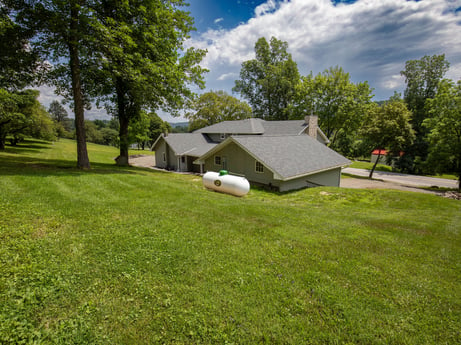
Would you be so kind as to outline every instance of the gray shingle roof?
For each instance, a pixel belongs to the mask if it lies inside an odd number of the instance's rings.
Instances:
[[[306,129],[307,125],[304,120],[291,120],[289,121],[264,121],[262,122],[264,129],[264,135],[298,135]]]
[[[174,133],[172,134],[168,134],[168,136],[163,136],[163,138],[175,153],[177,155],[186,155],[195,157],[199,157],[207,152],[218,144],[211,142],[207,141],[207,137],[202,134],[198,133]],[[154,150],[156,145],[155,144],[153,148]]]
[[[233,136],[220,145],[234,141],[249,153],[271,170],[283,180],[288,180],[300,176],[312,174],[318,172],[323,171],[350,164],[350,161],[336,152],[312,138],[306,135],[300,136]]]
[[[239,134],[263,134],[265,130],[262,123],[264,120],[257,118],[251,118],[249,119],[233,121],[225,121],[206,127],[194,131],[194,133],[201,133],[214,134],[218,133]]]

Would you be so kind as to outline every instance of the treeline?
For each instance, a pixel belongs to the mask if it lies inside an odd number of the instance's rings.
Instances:
[[[138,117],[132,120],[128,130],[129,135],[128,140],[129,145],[135,144],[141,149],[150,148],[157,138],[163,133],[173,131],[170,124],[162,120],[157,114],[141,111]],[[86,141],[98,144],[120,147],[120,140],[119,135],[120,127],[119,120],[112,118],[109,120],[85,120],[84,124]],[[59,102],[55,100],[50,105],[48,112],[53,120],[57,137],[65,138],[76,139],[75,121],[69,118],[66,110]]]

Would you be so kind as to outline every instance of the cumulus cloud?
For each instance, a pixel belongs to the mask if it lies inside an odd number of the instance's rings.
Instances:
[[[223,21],[225,19],[221,17],[222,18],[218,18],[214,20],[214,23],[217,24]]]
[[[254,45],[258,38],[274,36],[289,43],[289,49],[302,74],[307,74],[312,71],[315,75],[332,66],[338,65],[351,74],[353,81],[368,81],[375,90],[376,98],[380,99],[391,96],[394,91],[404,88],[404,81],[399,75],[407,60],[420,58],[425,55],[445,54],[452,67],[448,76],[461,69],[461,35],[459,35],[461,18],[456,9],[461,8],[461,0],[425,0],[421,1],[391,0],[372,1],[368,0],[359,0],[354,3],[334,5],[330,0],[302,0],[280,1],[270,0],[255,9],[255,16],[247,22],[229,30],[210,30],[186,43],[191,46],[207,49],[208,53],[203,63],[210,71],[207,80],[207,88],[231,90],[233,82],[229,76],[238,75],[242,61],[254,58]]]
[[[61,103],[63,101],[63,97],[60,96],[55,93],[55,88],[47,85],[42,85],[44,86],[39,87],[40,94],[37,100],[48,110],[50,105],[52,101],[56,100]],[[106,120],[110,118],[105,109],[101,108],[102,109],[98,109],[94,104],[90,110],[85,110],[85,120],[95,120],[97,119],[102,120]],[[68,114],[69,118],[74,118],[74,111],[70,108],[69,103],[63,104],[63,106]]]

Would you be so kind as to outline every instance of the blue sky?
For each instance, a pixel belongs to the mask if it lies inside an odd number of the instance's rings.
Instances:
[[[206,90],[224,90],[230,93],[239,74],[242,62],[254,58],[254,45],[258,38],[265,37],[269,40],[273,36],[288,43],[290,52],[302,75],[317,74],[333,66],[339,66],[349,73],[353,82],[367,81],[374,90],[375,100],[388,99],[395,91],[403,92],[405,84],[400,72],[405,66],[407,60],[420,58],[425,55],[444,54],[451,65],[446,77],[455,80],[461,79],[461,0],[334,0],[190,0],[188,10],[194,18],[196,29],[184,46],[207,49],[208,53],[201,64],[211,71],[206,75]],[[86,115],[89,119],[104,116],[104,112],[94,109]],[[42,101],[45,105],[53,95],[49,93],[42,93]],[[176,122],[184,119],[172,118],[166,114],[159,114],[166,120]]]

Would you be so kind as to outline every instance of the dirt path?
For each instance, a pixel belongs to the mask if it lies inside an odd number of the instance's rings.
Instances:
[[[155,156],[153,155],[133,155],[129,157],[129,164],[133,166],[150,168],[155,166]]]

